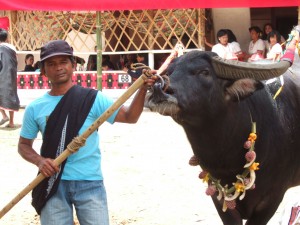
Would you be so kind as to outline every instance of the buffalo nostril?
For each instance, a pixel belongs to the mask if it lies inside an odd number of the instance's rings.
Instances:
[[[160,83],[155,83],[153,87],[155,91],[161,91],[162,89],[162,84]]]

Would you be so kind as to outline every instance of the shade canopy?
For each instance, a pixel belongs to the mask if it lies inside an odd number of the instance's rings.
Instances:
[[[80,0],[7,0],[0,0],[0,10],[35,10],[44,11],[67,10],[99,10],[128,10],[151,9],[169,9],[202,8],[240,8],[247,7],[245,8],[254,7],[277,7],[300,6],[300,0],[222,0],[153,0]]]

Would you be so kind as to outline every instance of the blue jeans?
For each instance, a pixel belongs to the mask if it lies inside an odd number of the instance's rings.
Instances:
[[[80,225],[109,225],[109,218],[108,213],[106,193],[103,181],[71,181],[61,180],[59,184],[57,192],[48,200],[46,204],[43,208],[41,212],[40,221],[41,219],[41,225],[74,225],[73,221],[73,204],[76,211],[76,214],[79,221]]]

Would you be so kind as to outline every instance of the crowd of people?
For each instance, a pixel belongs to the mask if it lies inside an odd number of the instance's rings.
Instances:
[[[219,56],[225,59],[237,60],[244,61],[252,62],[261,59],[266,59],[274,61],[278,61],[281,56],[285,46],[284,47],[285,40],[283,36],[279,32],[273,28],[272,24],[268,23],[264,25],[263,30],[262,30],[257,26],[252,26],[248,29],[251,40],[247,47],[247,51],[242,51],[240,46],[234,33],[229,29],[220,29],[217,33],[216,37],[218,43],[214,45],[210,43],[205,40],[205,44],[210,47],[212,52],[215,52]]]
[[[147,64],[145,58],[146,58],[144,54],[140,53],[136,54],[123,54],[119,56],[119,60],[115,63],[112,62],[110,56],[108,55],[103,55],[102,58],[102,69],[103,71],[116,70],[122,70],[129,73],[134,74],[132,73],[131,72],[131,65],[135,63],[142,63]],[[96,71],[97,69],[97,54],[93,54],[88,57],[88,60],[86,70],[89,71]],[[97,46],[95,46],[93,51],[97,52]]]

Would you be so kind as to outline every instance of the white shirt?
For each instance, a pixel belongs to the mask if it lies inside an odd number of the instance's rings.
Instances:
[[[242,52],[241,51],[240,44],[237,42],[234,41],[230,43],[232,47],[234,53]]]
[[[229,43],[225,46],[219,43],[215,45],[212,48],[212,52],[214,52],[218,54],[221,58],[228,59],[237,59],[236,55],[233,53],[235,53],[233,49],[234,49],[232,44],[230,43]]]
[[[257,53],[257,51],[261,51],[264,52],[265,50],[265,44],[263,40],[262,39],[258,39],[254,44],[253,41],[250,42],[248,51],[250,55],[251,54]]]
[[[270,45],[269,50],[267,54],[267,58],[270,59],[274,59],[278,54],[280,59],[281,56],[282,54],[282,48],[280,44],[278,43],[277,43],[271,47]]]

